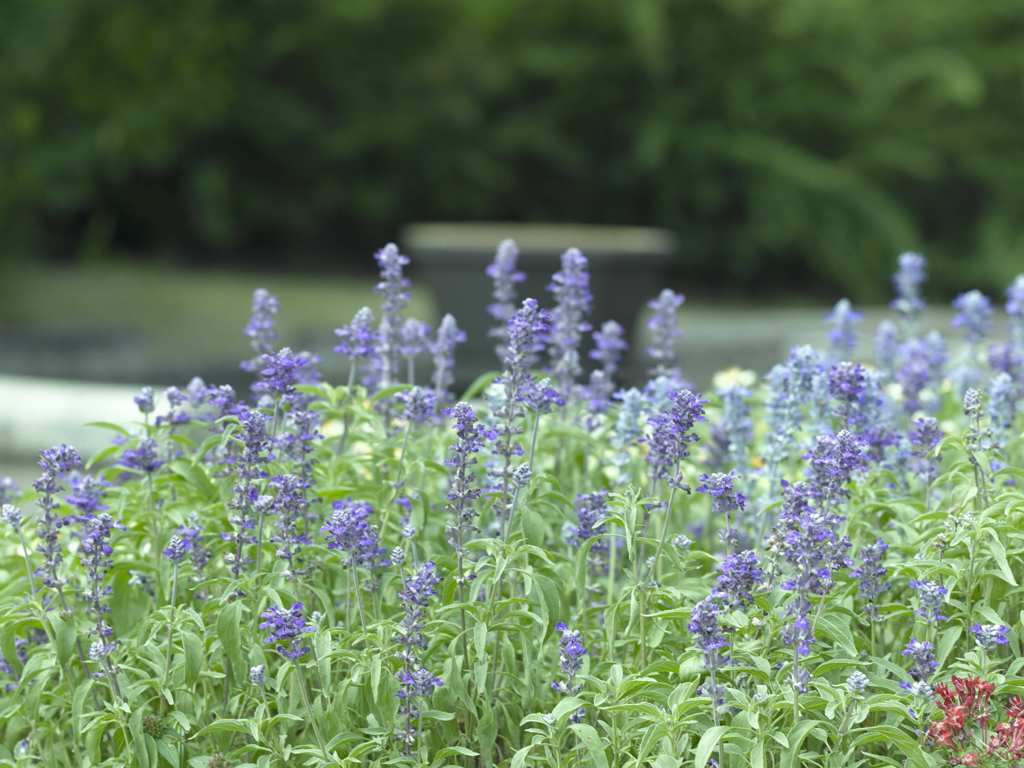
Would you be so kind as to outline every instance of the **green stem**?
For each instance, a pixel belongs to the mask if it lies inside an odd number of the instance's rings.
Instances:
[[[295,667],[299,681],[299,686],[308,717],[319,746],[323,754],[324,760],[330,762],[330,758],[317,721],[313,714],[312,706],[305,676],[302,667],[297,663]]]

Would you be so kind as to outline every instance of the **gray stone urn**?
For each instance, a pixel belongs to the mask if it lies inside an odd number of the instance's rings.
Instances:
[[[633,339],[638,338],[634,331],[641,311],[666,283],[676,243],[671,232],[651,228],[558,224],[450,223],[418,223],[409,225],[402,234],[401,245],[413,260],[412,266],[417,283],[428,287],[434,293],[439,313],[451,312],[469,339],[457,352],[457,384],[465,386],[480,374],[498,368],[493,341],[486,333],[494,323],[486,309],[491,300],[492,285],[484,270],[493,259],[498,242],[509,237],[517,242],[520,253],[518,266],[528,277],[519,286],[519,300],[532,295],[549,308],[553,302],[547,288],[552,274],[560,268],[560,255],[570,247],[577,247],[588,257],[594,301],[591,322],[596,327],[609,318],[618,321]],[[627,362],[626,374],[632,369]]]

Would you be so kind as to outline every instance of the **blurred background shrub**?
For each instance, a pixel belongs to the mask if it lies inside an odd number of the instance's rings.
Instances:
[[[878,302],[887,298],[895,253],[918,248],[931,257],[931,292],[944,297],[968,284],[999,293],[1024,262],[1024,18],[1019,0],[964,2],[844,0],[502,0],[156,0],[137,4],[114,0],[6,0],[0,36],[0,248],[7,266],[43,258],[91,262],[118,256],[181,263],[319,270],[372,263],[367,254],[413,220],[565,221],[663,226],[678,233],[678,269],[707,292],[770,301],[800,293]]]

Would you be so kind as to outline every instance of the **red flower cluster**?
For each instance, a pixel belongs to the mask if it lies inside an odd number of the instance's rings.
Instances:
[[[1020,760],[1024,758],[1024,704],[1020,697],[1015,696],[1010,699],[1007,709],[1007,714],[1010,720],[999,724],[990,740],[989,750],[1003,755],[1008,759]]]
[[[942,719],[934,722],[927,728],[928,741],[954,751],[949,764],[960,766],[978,766],[991,763],[985,757],[998,759],[1000,765],[1008,765],[1012,761],[1024,760],[1024,701],[1019,697],[1011,697],[1006,708],[1008,720],[999,723],[989,736],[989,726],[991,718],[990,701],[995,685],[978,677],[964,678],[954,676],[950,682],[936,685],[937,704],[943,715]]]

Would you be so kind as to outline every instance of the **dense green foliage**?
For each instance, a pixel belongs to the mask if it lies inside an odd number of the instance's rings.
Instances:
[[[1024,261],[1024,147],[1021,143],[1024,21],[1018,0],[962,2],[840,0],[584,1],[352,0],[140,3],[9,0],[0,29],[0,230],[4,254],[104,252],[119,249],[327,263],[412,219],[572,220],[665,226],[678,232],[687,278],[733,292],[788,284],[791,271],[862,300],[882,297],[891,254],[913,248],[931,255],[935,293],[948,292],[959,278],[990,289],[1006,284],[1012,263]]]
[[[136,399],[145,417],[130,425],[96,424],[116,435],[111,445],[85,463],[67,445],[43,451],[36,492],[19,494],[0,481],[3,514],[0,550],[0,766],[215,768],[356,765],[762,768],[893,766],[936,768],[977,752],[976,766],[1022,765],[1024,740],[989,743],[997,723],[1024,737],[1024,713],[1007,699],[1024,691],[1021,640],[1024,500],[1019,386],[1006,372],[994,377],[989,404],[972,388],[960,399],[955,381],[984,383],[992,375],[974,345],[958,351],[946,378],[939,369],[923,390],[864,388],[884,373],[798,351],[788,371],[808,375],[809,399],[739,370],[722,374],[706,407],[667,373],[604,412],[588,412],[589,400],[573,387],[565,408],[507,411],[501,388],[517,378],[526,393],[533,378],[509,364],[497,389],[486,376],[463,394],[487,427],[459,459],[452,419],[413,408],[424,388],[295,383],[308,360],[284,350],[261,357],[257,404],[196,382],[154,407],[151,391]],[[980,678],[993,689],[991,706],[977,704],[949,735],[941,729],[930,686],[953,676]],[[267,643],[266,612],[298,602],[308,625]],[[744,589],[722,585],[741,555],[759,561]],[[410,716],[400,695],[411,670],[428,675]],[[917,403],[933,412],[934,440],[914,438]],[[272,315],[253,314],[249,337],[272,339]],[[779,480],[809,479],[810,502],[782,491]],[[874,548],[873,592],[852,566],[865,567]],[[906,656],[914,638],[928,644],[923,662]],[[708,636],[727,644],[728,657],[708,655]],[[467,445],[465,411],[457,410],[458,444]],[[712,499],[723,485],[748,497]],[[698,613],[711,604],[714,621],[698,626]],[[801,616],[809,636],[787,636]],[[420,576],[436,562],[437,587]],[[586,523],[584,507],[608,505]],[[705,694],[722,685],[720,706]]]

